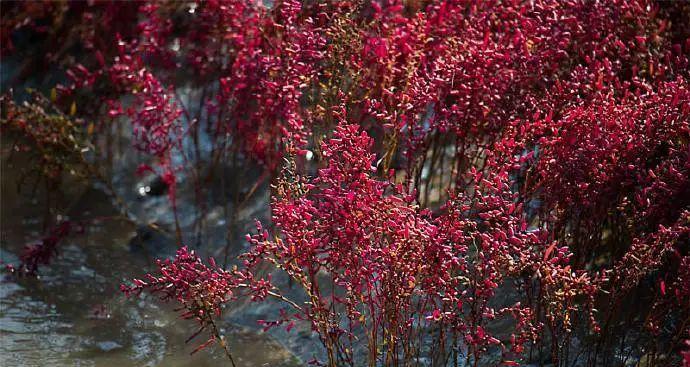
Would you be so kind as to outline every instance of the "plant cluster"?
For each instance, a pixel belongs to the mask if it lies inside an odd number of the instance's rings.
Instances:
[[[288,310],[262,323],[265,327],[307,325],[322,341],[326,365],[520,365],[524,363],[595,366],[626,365],[635,360],[658,366],[688,360],[683,347],[690,325],[690,4],[647,0],[583,1],[276,1],[269,5],[243,0],[183,2],[146,1],[135,5],[116,2],[66,6],[61,12],[51,10],[54,4],[15,5],[8,18],[28,15],[25,21],[3,22],[3,40],[19,37],[31,24],[57,24],[66,11],[82,14],[69,29],[84,46],[81,62],[71,62],[54,99],[58,109],[86,105],[80,114],[98,123],[87,136],[95,142],[106,138],[115,124],[127,124],[135,149],[147,155],[170,188],[171,209],[176,212],[176,184],[192,185],[199,213],[194,229],[200,233],[214,174],[224,162],[259,163],[272,184],[271,223],[259,223],[238,268],[227,270],[212,261],[206,266],[194,252],[182,248],[175,259],[159,262],[159,271],[122,288],[128,294],[148,291],[184,307],[183,318],[195,319],[211,336],[200,348],[218,341],[233,358],[217,328],[223,305],[243,297],[259,303],[270,297],[285,303]],[[266,272],[267,267],[288,277],[297,289],[282,289]],[[185,237],[177,222],[178,240]],[[124,20],[118,14],[136,13]]]

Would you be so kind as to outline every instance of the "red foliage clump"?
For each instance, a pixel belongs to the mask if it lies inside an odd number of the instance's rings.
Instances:
[[[547,0],[523,1],[413,1],[321,2],[277,1],[268,6],[253,1],[235,0],[183,3],[141,2],[128,32],[115,31],[117,4],[85,10],[103,22],[88,31],[89,56],[71,65],[56,105],[86,105],[83,113],[102,125],[128,121],[136,148],[156,159],[176,210],[175,184],[192,181],[201,218],[206,208],[205,189],[217,167],[227,162],[259,162],[273,180],[271,234],[260,223],[239,268],[229,272],[182,249],[175,260],[159,263],[159,273],[124,289],[128,292],[151,291],[183,305],[185,318],[194,318],[218,340],[215,324],[223,304],[243,296],[258,302],[271,296],[293,308],[261,323],[267,327],[305,322],[321,337],[329,365],[396,365],[416,362],[484,364],[494,360],[505,365],[546,361],[555,365],[625,365],[632,359],[670,363],[687,330],[690,217],[690,32],[690,6],[683,2]],[[268,265],[288,276],[301,292],[280,289],[265,272]],[[295,293],[306,301],[298,303],[287,296]],[[49,14],[31,7],[30,14]]]
[[[58,254],[58,246],[60,242],[74,231],[74,225],[68,221],[64,221],[53,228],[48,235],[42,238],[40,242],[26,245],[20,255],[21,264],[19,266],[7,265],[7,270],[11,273],[22,275],[26,275],[35,276],[40,266],[50,264],[51,260]]]

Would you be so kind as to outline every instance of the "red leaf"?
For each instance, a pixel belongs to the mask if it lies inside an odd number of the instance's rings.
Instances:
[[[556,242],[553,243],[553,244],[548,247],[544,254],[544,256],[543,260],[545,261],[548,259],[555,248],[556,244]]]

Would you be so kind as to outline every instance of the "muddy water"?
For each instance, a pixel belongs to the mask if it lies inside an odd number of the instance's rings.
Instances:
[[[185,340],[196,329],[193,322],[178,319],[172,307],[163,305],[150,295],[127,300],[118,289],[121,282],[144,273],[151,268],[151,260],[141,254],[132,252],[129,244],[136,232],[134,224],[115,218],[116,213],[105,195],[99,190],[69,183],[62,199],[68,210],[60,215],[74,219],[102,217],[101,221],[89,222],[82,232],[71,235],[61,243],[59,254],[50,266],[42,267],[38,278],[19,278],[3,275],[0,284],[0,366],[223,366],[230,365],[218,348],[211,347],[193,355],[188,355],[204,338],[185,344]],[[9,162],[3,153],[0,222],[1,237],[0,258],[4,263],[15,263],[23,244],[39,239],[45,215],[41,189],[34,193],[29,189],[17,190],[18,168],[25,162]],[[290,352],[265,334],[224,322],[226,336],[238,366],[284,366],[300,364]]]

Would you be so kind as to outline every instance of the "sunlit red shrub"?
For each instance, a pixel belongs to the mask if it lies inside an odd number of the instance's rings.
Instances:
[[[176,213],[176,185],[191,179],[201,217],[207,203],[203,192],[217,166],[226,162],[260,162],[273,180],[272,223],[260,224],[240,267],[230,272],[214,264],[204,265],[196,255],[183,248],[175,260],[159,263],[159,273],[124,289],[128,292],[150,291],[177,302],[217,341],[216,325],[222,305],[242,296],[258,302],[273,296],[293,308],[260,323],[267,328],[306,321],[322,340],[329,364],[397,365],[423,361],[442,364],[452,359],[476,366],[497,359],[505,365],[547,361],[558,366],[626,364],[626,359],[671,361],[670,353],[687,335],[690,178],[689,6],[680,2],[628,1],[424,1],[318,2],[278,1],[267,6],[250,1],[140,2],[128,21],[117,14],[132,12],[132,4],[63,9],[102,21],[87,27],[77,20],[88,56],[71,64],[54,103],[65,111],[73,106],[102,127],[127,121],[135,147],[155,160],[153,171],[164,178]],[[30,21],[3,23],[3,37],[49,17],[56,5],[44,3],[10,9]],[[267,263],[299,285],[306,303],[296,303],[263,272]],[[506,319],[502,331],[492,329]]]
[[[233,290],[237,287],[235,279],[231,273],[217,267],[214,261],[210,258],[210,266],[205,265],[197,255],[185,247],[178,249],[175,260],[157,260],[159,276],[148,274],[145,280],[134,279],[131,286],[121,285],[122,291],[129,296],[138,295],[145,290],[160,297],[162,301],[176,301],[182,306],[180,318],[198,321],[199,329],[187,339],[187,343],[203,332],[208,332],[209,338],[194,349],[192,354],[214,343],[220,343],[225,350],[234,366],[232,357],[220,329],[216,324],[224,304],[233,298]]]

